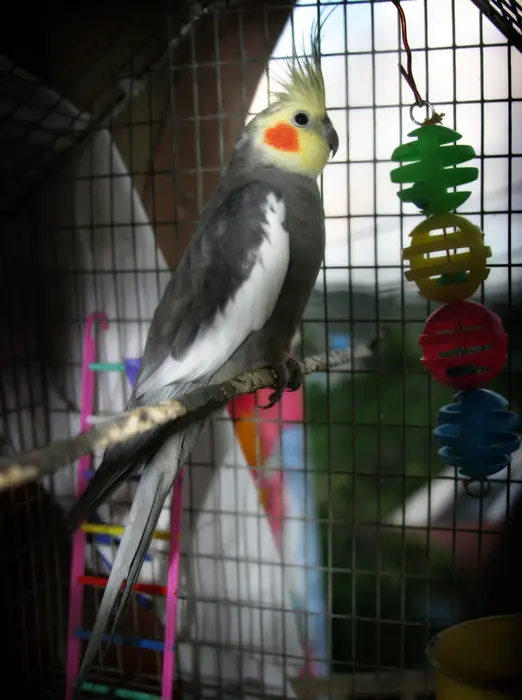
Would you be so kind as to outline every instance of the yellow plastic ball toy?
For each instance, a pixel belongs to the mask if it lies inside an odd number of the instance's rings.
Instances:
[[[423,221],[410,233],[411,245],[403,250],[403,260],[409,261],[410,269],[405,272],[406,280],[415,282],[422,296],[431,301],[445,303],[466,299],[472,296],[489,274],[490,270],[487,266],[487,260],[491,255],[491,248],[484,244],[484,233],[467,219],[456,214],[447,213],[432,216]]]

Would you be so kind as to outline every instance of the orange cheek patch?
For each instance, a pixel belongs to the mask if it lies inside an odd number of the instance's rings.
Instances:
[[[265,143],[279,150],[287,152],[295,152],[299,150],[299,137],[296,129],[287,123],[282,122],[272,127],[266,129],[264,136]]]

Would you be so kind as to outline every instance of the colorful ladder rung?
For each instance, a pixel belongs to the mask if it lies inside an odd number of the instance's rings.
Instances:
[[[138,583],[133,586],[132,591],[139,592],[154,596],[166,597],[167,593],[167,587],[156,584]],[[84,585],[100,588],[105,588],[108,581],[108,577],[82,575],[78,578],[78,582]],[[122,584],[123,589],[124,584]]]
[[[84,473],[85,478],[89,480],[93,478],[95,473],[95,470],[88,468]],[[134,481],[139,481],[142,475],[138,474],[134,474],[127,477],[127,482]]]
[[[88,533],[109,535],[115,537],[119,537],[123,535],[125,528],[122,526],[118,526],[102,524],[89,523],[85,523],[80,526],[81,531]],[[171,537],[171,533],[165,530],[156,530],[151,538],[159,540],[170,541]],[[179,534],[178,539],[179,541]]]
[[[101,639],[107,643],[113,643],[122,646],[128,646],[162,652],[165,647],[164,641],[160,640],[153,640],[137,637],[118,635],[111,636],[110,634],[104,634]],[[77,629],[75,632],[75,636],[79,639],[87,640],[91,637],[91,630]]]
[[[162,692],[159,696],[127,689],[120,689],[89,682],[83,683],[82,688],[90,692],[135,700],[173,700],[175,669],[175,639],[177,611],[180,555],[179,547],[182,513],[182,493],[183,473],[181,472],[174,485],[171,508],[170,531],[157,530],[154,534],[155,539],[171,542],[169,556],[167,586],[137,583],[133,588],[139,597],[146,599],[143,594],[166,597],[166,616],[164,641],[157,641],[117,635],[112,640],[117,644],[123,644],[163,652]],[[119,537],[124,533],[124,527],[90,522],[82,525],[74,535],[71,565],[67,663],[66,700],[72,700],[80,663],[81,640],[89,639],[91,632],[82,628],[83,589],[86,585],[104,588],[107,584],[108,578],[85,575],[85,551],[88,534],[97,542],[110,543],[110,538]],[[121,363],[104,363],[96,361],[96,347],[93,331],[97,320],[103,330],[109,329],[106,314],[94,312],[87,316],[84,339],[82,373],[82,394],[80,420],[80,431],[87,431],[96,420],[93,414],[94,406],[95,372],[125,372],[130,384],[134,386],[140,367],[140,359],[128,359]],[[94,473],[90,455],[86,455],[79,460],[77,475],[77,498],[81,495]],[[110,635],[104,635],[104,641],[110,641]],[[140,478],[137,474],[133,480]]]
[[[128,689],[120,689],[100,684],[97,684],[86,682],[82,686],[82,690],[92,693],[103,695],[109,695],[112,697],[116,697],[131,700],[161,700],[161,697],[157,695]]]
[[[123,372],[125,371],[125,367],[124,363],[111,363],[91,362],[88,366],[90,371],[97,372],[111,372],[109,371]]]
[[[141,360],[137,358],[128,358],[122,363],[112,363],[90,362],[88,366],[90,371],[97,372],[103,371],[108,372],[114,371],[117,372],[125,372],[129,382],[134,387],[140,367]]]
[[[88,424],[92,426],[93,425],[99,424],[118,417],[118,414],[103,414],[105,415],[100,415],[88,416],[87,419]]]

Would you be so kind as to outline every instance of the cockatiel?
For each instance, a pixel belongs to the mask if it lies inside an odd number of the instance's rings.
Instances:
[[[312,32],[311,58],[292,59],[286,79],[271,105],[249,122],[240,136],[224,177],[205,207],[198,226],[155,311],[129,408],[149,405],[183,396],[188,391],[230,379],[250,368],[270,365],[278,378],[269,404],[279,400],[285,388],[296,389],[302,379],[289,357],[289,347],[315,283],[324,254],[325,240],[324,213],[317,182],[331,154],[338,150],[338,136],[326,112],[324,79],[320,67],[319,30]],[[111,616],[113,634],[137,579],[161,512],[176,477],[205,424],[199,421],[178,432],[168,425],[109,448],[88,487],[68,516],[73,529],[85,518],[90,508],[109,497],[134,471],[142,474],[80,671],[82,680],[94,659]]]

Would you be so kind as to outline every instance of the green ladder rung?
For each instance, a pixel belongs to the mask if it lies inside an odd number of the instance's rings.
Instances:
[[[113,688],[105,685],[88,682],[82,683],[82,690],[94,693],[106,695],[110,695],[114,697],[124,698],[130,700],[161,700],[160,696],[133,690]]]
[[[112,371],[125,372],[125,365],[122,363],[103,363],[95,362],[93,363],[89,363],[88,367],[92,371],[100,372],[105,371],[109,372]]]

